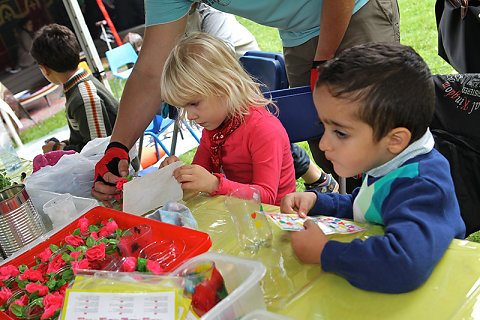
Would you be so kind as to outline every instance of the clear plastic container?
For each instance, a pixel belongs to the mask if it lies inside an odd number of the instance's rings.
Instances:
[[[214,261],[217,269],[223,277],[228,294],[228,296],[217,304],[208,312],[201,317],[202,320],[211,319],[236,319],[241,317],[254,310],[266,310],[265,302],[261,288],[260,283],[266,272],[266,267],[259,261],[250,260],[222,254],[214,253],[204,253],[188,260],[173,271],[173,275],[180,275],[182,270],[191,265],[200,262]]]
[[[243,317],[239,320],[294,320],[294,319],[275,313],[270,312],[265,310],[254,310]]]
[[[0,159],[4,166],[7,171],[13,171],[17,169],[21,166],[21,160],[18,156],[13,146],[12,140],[11,140],[9,135],[2,121],[0,121]]]

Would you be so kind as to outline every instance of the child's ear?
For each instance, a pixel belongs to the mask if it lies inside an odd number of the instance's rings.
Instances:
[[[409,144],[411,139],[411,132],[407,129],[403,127],[398,127],[391,130],[388,135],[389,137],[388,148],[390,152],[394,154],[398,154],[402,152]]]
[[[49,67],[43,65],[39,65],[39,67],[44,74],[48,76],[50,72],[50,68],[47,68]]]

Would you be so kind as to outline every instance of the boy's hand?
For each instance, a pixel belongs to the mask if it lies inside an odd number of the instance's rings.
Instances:
[[[164,167],[170,164],[175,162],[180,161],[175,155],[173,155],[168,157],[163,160],[159,167],[159,169]]]
[[[44,154],[52,151],[53,149],[53,147],[55,143],[55,141],[49,141],[49,142],[45,144],[42,146],[42,150]]]
[[[315,204],[317,197],[314,192],[295,192],[286,195],[282,199],[280,208],[280,212],[288,214],[298,214],[300,217],[305,218],[308,212],[312,209]]]
[[[291,237],[292,247],[297,257],[302,263],[311,264],[321,264],[321,255],[325,245],[328,239],[317,224],[313,220],[307,219],[304,224],[305,230],[297,231],[290,231]]]
[[[210,193],[218,189],[219,183],[220,183],[219,178],[207,171],[206,169],[199,165],[183,165],[175,170],[173,174],[177,181],[182,184],[182,190],[188,190],[197,191]]]

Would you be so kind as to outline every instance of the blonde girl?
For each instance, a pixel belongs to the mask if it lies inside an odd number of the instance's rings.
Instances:
[[[203,128],[201,141],[191,165],[184,165],[173,172],[185,191],[198,191],[213,194],[226,194],[244,185],[253,186],[260,190],[262,203],[279,205],[282,197],[287,194],[295,191],[295,176],[288,136],[280,121],[265,108],[271,101],[265,98],[259,89],[259,85],[245,72],[229,47],[219,39],[204,33],[194,33],[181,39],[171,52],[166,62],[161,80],[162,97],[165,102],[180,108],[180,116],[194,122]],[[161,167],[179,160],[174,155],[161,162]]]

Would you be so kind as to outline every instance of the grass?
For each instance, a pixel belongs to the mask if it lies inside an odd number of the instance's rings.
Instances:
[[[39,122],[39,124],[25,131],[19,135],[23,143],[27,143],[31,141],[35,140],[49,134],[51,132],[56,129],[67,125],[66,115],[64,109],[51,117],[43,121]]]

